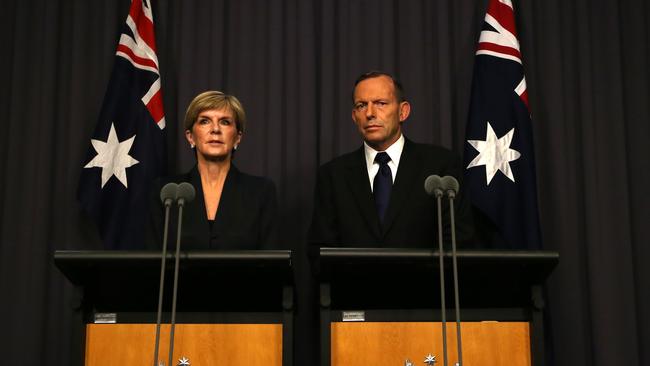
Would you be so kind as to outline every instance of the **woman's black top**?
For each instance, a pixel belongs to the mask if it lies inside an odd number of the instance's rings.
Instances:
[[[183,209],[181,249],[226,249],[230,250],[267,249],[275,249],[276,236],[277,200],[275,186],[272,181],[266,178],[249,175],[241,172],[232,164],[225,181],[216,215],[211,224],[207,217],[200,175],[196,166],[186,174],[157,180],[151,193],[150,204],[150,222],[148,230],[147,247],[152,248],[160,248],[162,243],[164,222],[164,209],[160,199],[160,189],[169,182],[190,182],[196,190],[196,197],[192,202],[185,205]],[[168,247],[175,247],[176,239],[176,228],[178,220],[178,209],[174,203],[172,207],[169,222]]]

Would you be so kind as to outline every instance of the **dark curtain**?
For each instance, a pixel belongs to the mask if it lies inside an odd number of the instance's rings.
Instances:
[[[401,77],[414,111],[405,125],[406,135],[415,141],[437,143],[462,153],[474,52],[487,1],[461,0],[296,0],[274,1],[154,0],[154,14],[168,128],[170,172],[185,171],[194,161],[183,137],[181,123],[185,108],[195,93],[214,88],[240,97],[251,121],[235,162],[242,171],[271,177],[277,184],[286,246],[297,251],[298,327],[296,365],[308,365],[315,357],[318,344],[310,327],[315,315],[303,243],[311,213],[312,195],[316,166],[361,144],[350,118],[350,92],[355,76],[370,69],[383,69]],[[645,191],[650,184],[650,71],[650,5],[645,0],[518,0],[515,6],[533,116],[544,249],[560,251],[561,261],[548,282],[549,332],[555,365],[650,365],[650,197]],[[57,249],[101,249],[94,227],[82,215],[75,197],[76,185],[112,67],[119,30],[127,15],[129,2],[64,0],[4,1],[0,2],[0,242],[0,360],[9,365],[70,365],[80,349],[71,340],[77,328],[79,296],[52,264],[52,252]]]

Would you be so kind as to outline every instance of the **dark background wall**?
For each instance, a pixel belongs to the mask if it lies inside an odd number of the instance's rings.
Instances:
[[[309,219],[316,166],[361,144],[350,118],[349,92],[355,76],[369,69],[384,69],[401,77],[414,110],[404,133],[415,141],[441,144],[460,153],[462,149],[474,53],[487,2],[483,0],[387,0],[183,1],[157,0],[153,6],[168,128],[170,172],[186,171],[194,160],[182,136],[181,122],[184,109],[195,93],[214,88],[239,96],[248,111],[250,126],[235,161],[243,171],[271,177],[278,186],[285,242],[303,256],[302,246]],[[556,365],[650,365],[650,248],[649,244],[650,199],[645,189],[650,185],[650,120],[650,5],[645,0],[518,0],[515,5],[533,116],[544,249],[560,251],[561,261],[548,283],[551,329]],[[0,309],[0,358],[7,364],[34,365],[70,365],[72,354],[71,338],[77,316],[72,310],[79,297],[52,264],[51,254],[57,249],[92,249],[101,247],[92,226],[84,220],[75,197],[75,189],[112,66],[119,30],[128,13],[129,1],[34,0],[30,1],[0,1]],[[298,260],[299,302],[308,305],[305,260]],[[315,349],[308,346],[297,352],[297,365],[307,365]],[[298,321],[305,325],[310,316],[303,305]]]

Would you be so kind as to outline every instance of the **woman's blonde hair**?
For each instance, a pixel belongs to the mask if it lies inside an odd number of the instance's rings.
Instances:
[[[201,112],[212,109],[220,110],[229,109],[234,114],[235,122],[237,129],[240,134],[243,134],[246,126],[246,115],[243,107],[240,101],[234,96],[225,94],[219,91],[206,91],[196,96],[189,105],[185,114],[184,125],[185,130],[191,131],[193,126]]]

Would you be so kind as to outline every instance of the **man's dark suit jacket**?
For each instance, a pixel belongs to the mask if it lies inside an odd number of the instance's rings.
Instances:
[[[164,210],[159,195],[160,189],[169,182],[190,182],[196,190],[196,196],[193,202],[186,204],[183,211],[183,221],[181,243],[182,249],[227,249],[231,250],[264,249],[273,249],[276,239],[277,202],[275,186],[269,179],[253,176],[241,172],[232,164],[225,181],[216,216],[211,228],[207,217],[200,175],[196,166],[188,173],[158,180],[154,185],[150,200],[151,220],[147,244],[151,248],[161,248],[164,220]],[[172,208],[169,224],[169,232],[168,247],[176,247],[177,208]]]
[[[311,246],[324,246],[407,248],[438,248],[437,212],[435,198],[428,196],[424,190],[424,182],[427,177],[434,174],[441,176],[451,175],[459,179],[462,172],[460,159],[450,151],[443,148],[430,145],[419,144],[406,140],[402,153],[390,198],[384,224],[380,224],[373,197],[368,176],[363,147],[333,160],[319,168],[316,186],[314,210],[309,236]],[[472,218],[469,204],[463,194],[461,189],[455,203],[457,236],[459,242],[469,239],[472,234]],[[443,204],[444,237],[450,238],[448,204]]]

